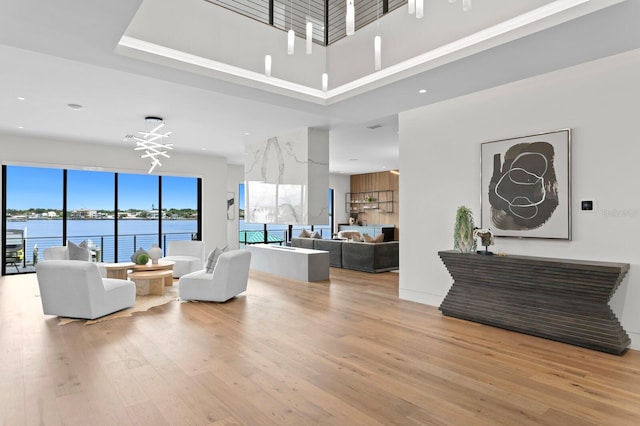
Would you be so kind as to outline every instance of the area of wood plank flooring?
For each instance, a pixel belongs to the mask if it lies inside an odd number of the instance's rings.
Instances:
[[[252,271],[247,292],[224,304],[176,301],[133,316],[86,326],[77,322],[59,327],[57,318],[43,315],[35,275],[0,277],[0,423],[4,425],[101,425],[105,424],[176,425],[316,425],[530,425],[640,425],[640,352],[630,350],[620,357],[442,316],[436,307],[399,300],[397,273],[370,274],[332,268],[330,281],[311,283],[298,282]]]

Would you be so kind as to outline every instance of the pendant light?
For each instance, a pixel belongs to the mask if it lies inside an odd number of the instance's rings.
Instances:
[[[295,33],[293,29],[292,12],[292,3],[290,0],[290,31],[289,29],[287,38],[288,42],[287,47],[288,45],[287,51],[288,55],[292,55],[294,54],[295,44]]]
[[[414,14],[416,9],[416,0],[408,0],[408,13],[410,14]]]
[[[380,10],[379,6],[381,0],[377,0],[377,12],[376,27],[376,31],[378,34],[374,38],[374,69],[377,71],[381,69],[381,38],[379,34],[379,18],[380,20],[379,12]]]
[[[415,0],[415,12],[416,18],[420,19],[423,18],[424,12],[424,0]]]
[[[349,36],[353,35],[355,32],[355,11],[354,0],[346,0],[346,35]]]
[[[265,76],[267,77],[271,77],[272,58],[271,55],[267,54],[266,56],[265,54]]]
[[[374,39],[374,67],[376,71],[381,69],[381,38],[378,34]]]
[[[310,21],[306,23],[306,54],[310,55],[311,53],[312,55],[313,34],[313,25],[311,21]]]
[[[310,0],[308,2],[308,8],[306,28],[306,54],[308,55],[312,54],[313,34],[313,25],[311,20],[310,1]]]
[[[322,74],[322,90],[323,92],[327,92],[328,88],[328,75],[326,72]]]
[[[288,47],[287,51],[289,55],[293,55],[294,54],[295,42],[295,33],[293,29],[288,30]]]

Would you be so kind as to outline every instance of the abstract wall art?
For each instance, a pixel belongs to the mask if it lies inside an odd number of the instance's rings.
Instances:
[[[570,185],[571,167],[570,156],[571,128],[539,134],[481,143],[481,226],[492,230],[494,236],[566,239],[571,240],[571,189]]]

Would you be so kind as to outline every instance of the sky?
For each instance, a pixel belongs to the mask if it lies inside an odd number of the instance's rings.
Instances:
[[[7,166],[7,209],[25,210],[31,208],[62,209],[63,169],[14,166]],[[91,210],[114,210],[114,173],[77,170],[68,170],[67,178],[68,184],[68,210],[86,209]],[[119,198],[119,210],[137,209],[150,210],[158,207],[158,176],[145,174],[118,174]],[[162,178],[163,192],[163,208],[186,208],[197,209],[197,178],[168,176]]]

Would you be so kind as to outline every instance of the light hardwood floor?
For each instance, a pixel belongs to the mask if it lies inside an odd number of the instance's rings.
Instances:
[[[397,299],[398,274],[388,273],[374,275],[332,268],[330,282],[301,283],[252,271],[247,292],[226,304],[176,302],[128,317],[87,326],[77,323],[59,326],[57,318],[42,315],[35,274],[0,278],[0,425],[100,425],[104,424],[177,425],[297,425],[320,424],[345,425],[530,425],[640,425],[640,352],[632,351],[615,356],[441,316],[437,308]]]

